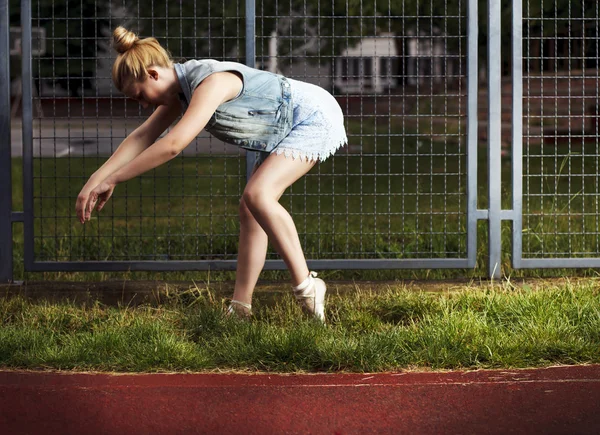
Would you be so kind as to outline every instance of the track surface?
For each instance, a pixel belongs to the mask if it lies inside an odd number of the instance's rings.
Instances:
[[[61,372],[0,371],[0,434],[71,434],[228,433],[237,434],[304,433],[324,434],[403,433],[566,433],[600,433],[600,365],[526,370],[494,370],[463,372],[429,373],[404,372],[379,374],[315,374],[305,375],[245,374],[108,374]]]

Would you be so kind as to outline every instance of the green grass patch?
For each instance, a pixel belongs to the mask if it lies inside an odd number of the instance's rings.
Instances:
[[[559,364],[600,363],[600,301],[596,279],[535,287],[515,287],[507,281],[500,285],[478,287],[473,285],[442,293],[415,292],[401,286],[389,286],[377,292],[359,290],[329,296],[326,312],[328,323],[322,326],[303,315],[290,294],[279,295],[269,302],[257,293],[253,306],[255,314],[250,322],[227,317],[223,314],[227,300],[219,297],[208,287],[171,292],[163,304],[132,307],[111,307],[100,304],[76,305],[72,303],[32,302],[21,297],[0,298],[0,366],[12,368],[42,368],[130,372],[197,371],[231,370],[281,372],[374,372],[407,369],[462,369],[540,367]]]

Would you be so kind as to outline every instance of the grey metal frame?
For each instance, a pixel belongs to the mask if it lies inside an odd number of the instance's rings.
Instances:
[[[256,7],[255,0],[246,0],[245,4],[246,22],[246,62],[247,66],[254,68],[256,65],[256,52],[254,43],[256,35],[256,25],[255,21],[256,11]],[[248,152],[246,160],[246,178],[249,179],[253,168],[257,158],[257,152]]]
[[[513,227],[512,236],[512,252],[511,256],[512,266],[516,269],[555,268],[600,268],[600,258],[590,257],[566,258],[523,258],[523,197],[523,179],[525,175],[523,169],[523,100],[524,96],[523,87],[523,73],[524,69],[523,60],[523,0],[513,0],[512,5],[513,11],[512,28],[513,32],[512,49],[512,109],[513,113],[512,134],[512,157],[511,161],[512,169],[513,210],[507,210],[507,219],[512,220]],[[540,60],[543,61],[543,53]],[[571,18],[569,10],[569,20]]]
[[[490,91],[489,156],[490,181],[489,185],[490,199],[488,209],[477,209],[477,106],[478,74],[478,0],[468,0],[468,50],[467,83],[468,93],[467,126],[467,231],[466,258],[444,259],[366,259],[308,260],[310,268],[329,269],[411,269],[434,268],[474,268],[477,258],[477,220],[488,220],[490,224],[490,276],[499,276],[500,252],[500,221],[505,214],[500,210],[499,165],[500,146],[499,137],[499,85],[500,81],[499,64],[490,60],[489,87]],[[12,232],[5,230],[15,221],[23,222],[25,238],[24,264],[27,271],[127,271],[235,270],[236,260],[166,261],[106,261],[64,262],[35,261],[34,255],[33,172],[32,100],[31,11],[30,0],[21,0],[23,39],[22,47],[23,99],[23,171],[24,211],[20,212],[5,213],[10,207],[10,195],[2,195],[1,200],[4,205],[8,201],[9,207],[0,213],[0,241],[12,240]],[[255,65],[255,0],[247,0],[246,5],[246,59],[250,67]],[[1,251],[0,279],[7,280],[12,279],[12,265],[6,266],[12,257],[12,249]],[[499,47],[500,22],[489,19],[490,32],[489,43],[490,50]],[[0,189],[10,192],[10,170],[0,172]],[[0,140],[7,135],[10,139],[10,121],[6,128],[7,114],[3,112],[0,122]],[[266,260],[265,269],[270,270],[286,269],[282,260]],[[0,37],[0,49],[5,50],[8,43],[8,26],[2,26]],[[247,177],[253,166],[255,157],[251,152],[247,159]],[[493,0],[489,0],[489,17],[499,8]],[[0,100],[4,101],[9,98],[5,85],[0,90]],[[10,156],[10,143],[0,149],[3,156]],[[5,9],[0,6],[0,19],[4,21]],[[9,0],[0,0],[2,7]],[[10,163],[10,159],[4,159],[0,161]],[[9,183],[1,183],[8,178]]]
[[[522,267],[522,206],[523,202],[522,193],[522,177],[523,167],[522,163],[523,155],[523,129],[522,125],[523,111],[523,104],[522,100],[523,94],[522,72],[523,68],[522,45],[523,22],[522,17],[522,0],[513,0],[512,28],[513,32],[512,51],[513,76],[512,105],[513,116],[512,129],[512,187],[513,191],[512,204],[512,239],[513,239],[511,260],[513,268],[521,268]]]
[[[10,84],[10,57],[3,55],[0,64],[0,106],[6,108],[0,111],[0,282],[12,281],[13,260],[12,241],[12,191],[11,168],[11,140],[10,111],[6,109],[10,107],[10,87],[5,84]],[[0,53],[9,53],[9,0],[0,0]]]
[[[488,271],[489,277],[500,278],[501,269],[501,174],[501,56],[492,56],[491,53],[501,53],[501,2],[489,0],[488,5],[488,130],[488,220],[489,252]]]
[[[31,50],[32,46],[31,37],[22,37],[22,108],[23,164],[23,191],[24,195],[23,202],[24,213],[23,213],[25,233],[24,242],[24,264],[25,270],[35,270],[34,253],[33,224],[34,217],[33,212],[34,197],[33,192],[33,122],[32,79],[32,61]],[[24,36],[31,35],[31,5],[30,0],[21,0],[21,27]]]

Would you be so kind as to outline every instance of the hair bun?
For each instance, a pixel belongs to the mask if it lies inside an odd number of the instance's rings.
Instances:
[[[121,26],[118,26],[113,32],[113,46],[115,50],[119,53],[124,53],[132,47],[139,39],[136,34],[128,30]]]

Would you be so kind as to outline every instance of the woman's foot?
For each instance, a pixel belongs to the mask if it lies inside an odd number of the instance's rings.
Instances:
[[[228,308],[226,312],[227,316],[235,315],[239,318],[246,319],[252,316],[252,312],[251,305],[240,301],[235,300],[231,300]]]
[[[325,321],[324,309],[326,289],[326,285],[322,279],[316,278],[317,274],[316,272],[311,272],[304,282],[293,288],[295,299],[300,303],[302,310],[311,315],[316,319],[324,323]]]

